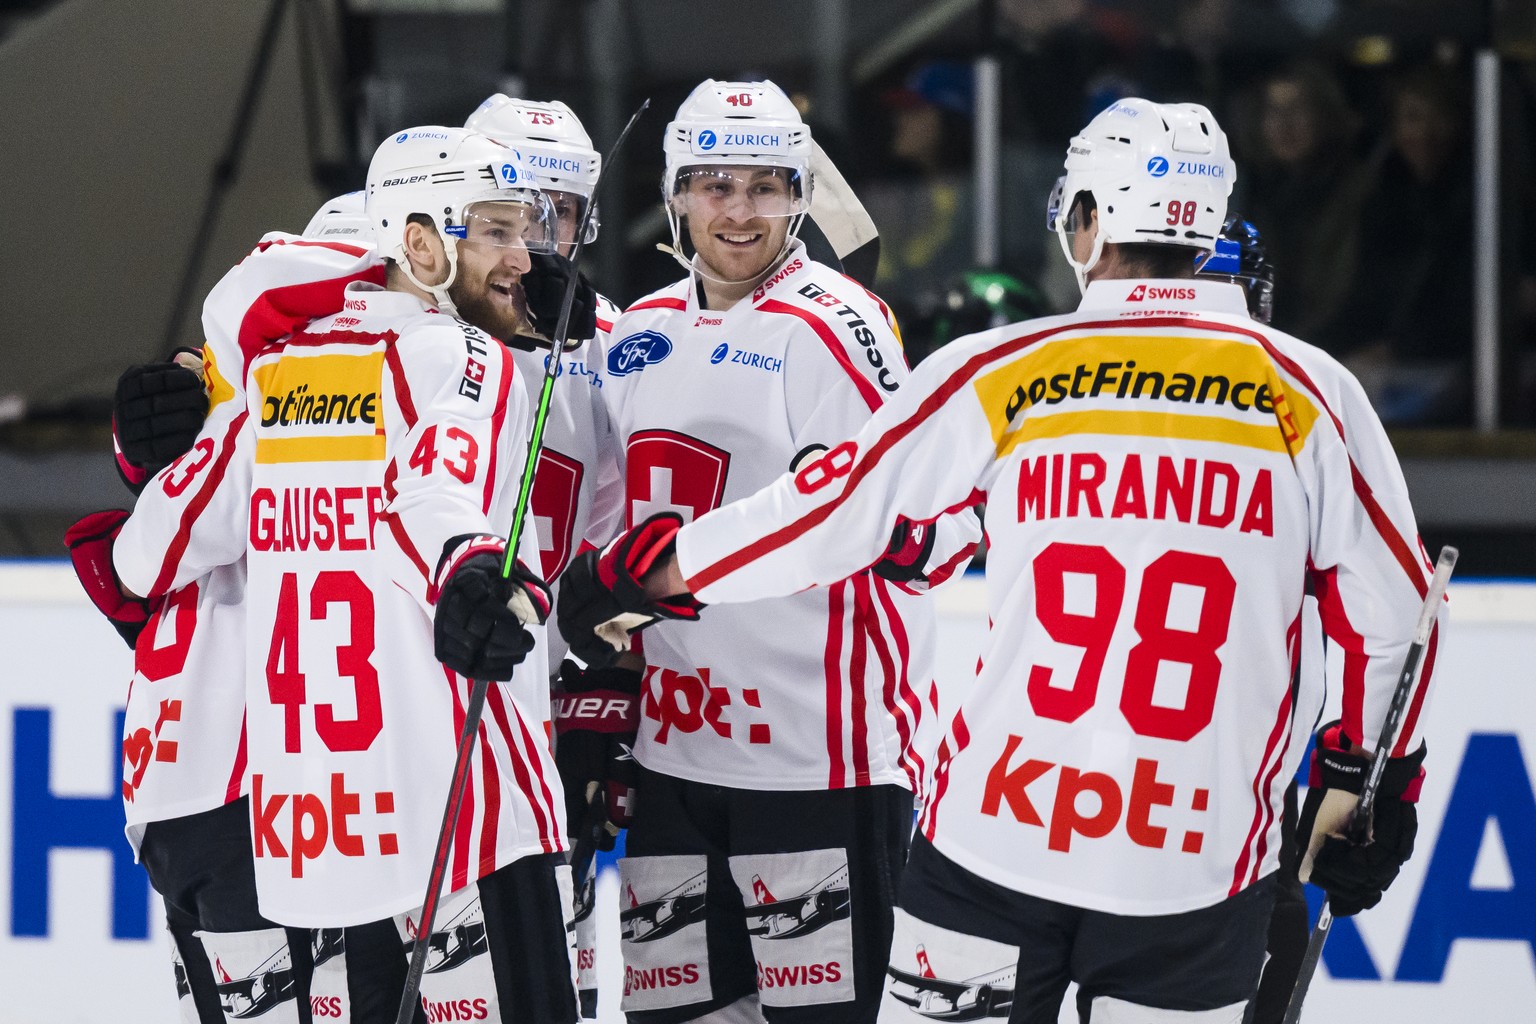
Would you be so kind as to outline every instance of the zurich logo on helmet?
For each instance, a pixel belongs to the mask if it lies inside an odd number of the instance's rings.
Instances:
[[[643,331],[625,338],[609,351],[607,359],[607,370],[617,377],[643,370],[647,365],[658,363],[670,355],[673,345],[667,337],[655,331]]]
[[[509,163],[503,163],[499,169],[499,174],[503,181],[509,184],[515,184],[519,179],[519,174],[516,165]]]
[[[407,132],[403,132],[397,136],[395,140],[397,144],[402,143],[408,139],[410,134],[407,130]]]
[[[714,131],[706,129],[700,132],[698,138],[698,145],[700,150],[708,151],[714,148],[717,141],[717,137]]]
[[[1167,174],[1169,170],[1169,163],[1167,159],[1161,156],[1154,156],[1147,162],[1147,170],[1150,175],[1154,177],[1161,177]]]
[[[729,351],[727,344],[721,342],[713,351],[710,358],[711,364],[719,364],[725,359]]]

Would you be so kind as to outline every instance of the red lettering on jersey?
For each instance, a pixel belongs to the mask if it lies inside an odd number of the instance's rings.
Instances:
[[[1272,475],[1267,468],[1252,470],[1217,460],[1157,458],[1152,482],[1150,507],[1142,457],[1132,452],[1111,463],[1095,452],[1035,456],[1020,461],[1016,489],[1016,513],[1020,522],[1069,517],[1102,518],[1105,500],[1108,495],[1109,517],[1170,520],[1215,528],[1228,528],[1238,521],[1238,508],[1243,510],[1238,530],[1273,536]]]
[[[352,831],[349,822],[360,810],[361,794],[347,789],[344,772],[331,773],[326,793],[266,794],[266,776],[253,772],[251,800],[254,857],[284,858],[290,860],[290,873],[293,878],[302,878],[305,862],[316,859],[330,849],[344,856],[364,856],[366,852],[362,837]],[[393,813],[393,794],[386,791],[374,794],[375,811],[380,816]],[[395,833],[379,833],[380,855],[392,855],[398,852]],[[278,830],[278,822],[285,806],[289,807],[287,845]]]
[[[723,719],[724,710],[732,701],[726,688],[709,685],[710,670],[700,668],[697,675],[685,675],[672,670],[652,667],[647,670],[647,683],[643,697],[643,711],[646,717],[661,724],[655,740],[663,745],[668,742],[673,727],[686,734],[697,732],[706,724],[721,738],[732,737],[731,724]],[[659,684],[659,693],[654,690],[652,684]]]
[[[382,514],[385,499],[381,487],[371,486],[366,488],[348,487],[334,489],[322,487],[281,488],[279,492],[265,487],[254,489],[250,501],[249,543],[253,550],[263,552],[328,551],[338,547],[342,550],[371,550],[376,525]],[[355,506],[358,501],[364,502],[361,511]]]
[[[1155,759],[1137,758],[1129,787],[1109,774],[1033,759],[1010,769],[1010,763],[1023,738],[1009,734],[1004,749],[990,771],[981,802],[981,812],[997,818],[1005,802],[1013,818],[1022,825],[1045,828],[1048,849],[1068,853],[1075,838],[1098,839],[1109,835],[1123,824],[1125,834],[1137,845],[1154,849],[1167,849],[1169,828],[1150,824],[1153,808],[1173,808],[1178,787],[1158,780],[1159,764]],[[1058,768],[1049,822],[1045,822],[1024,789]],[[1204,833],[1191,829],[1183,831],[1179,850],[1186,853],[1199,853]],[[1209,789],[1195,788],[1190,793],[1191,814],[1205,813]],[[920,966],[925,966],[925,955],[920,952]],[[1164,820],[1177,819],[1164,813]]]

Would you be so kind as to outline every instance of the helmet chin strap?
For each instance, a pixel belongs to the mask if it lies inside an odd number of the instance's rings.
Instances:
[[[456,280],[457,268],[457,241],[439,232],[439,236],[444,242],[444,252],[450,269],[446,278],[440,285],[428,285],[416,277],[409,258],[401,251],[400,268],[411,283],[432,296],[441,312],[457,317],[458,313],[455,305],[448,294],[448,290]]]
[[[1088,274],[1099,261],[1105,242],[1105,236],[1102,230],[1096,232],[1091,252],[1088,259],[1080,264],[1074,257],[1071,244],[1066,232],[1064,218],[1058,217],[1056,232],[1065,257],[1074,270],[1080,293],[1085,292]]]

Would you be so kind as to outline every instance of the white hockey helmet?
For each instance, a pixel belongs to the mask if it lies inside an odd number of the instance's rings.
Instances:
[[[371,249],[375,243],[372,223],[367,214],[365,206],[365,191],[359,190],[332,198],[319,207],[302,233],[302,237],[308,239],[343,242]]]
[[[665,164],[662,192],[673,236],[672,255],[690,271],[697,269],[681,255],[679,195],[692,168],[769,167],[787,170],[791,195],[789,205],[771,215],[794,217],[786,239],[786,249],[810,207],[813,186],[811,133],[790,98],[774,82],[725,82],[709,79],[694,88],[667,127],[663,143]]]
[[[600,173],[601,159],[584,127],[571,109],[561,101],[537,102],[514,98],[498,93],[486,99],[465,121],[465,128],[487,136],[517,151],[527,169],[534,174],[541,188],[578,194],[590,203],[593,197]],[[594,210],[584,242],[590,243],[596,239],[599,223],[598,211]]]
[[[1063,175],[1048,204],[1048,226],[1057,233],[1066,258],[1076,272],[1080,287],[1085,287],[1087,274],[1097,262],[1106,243],[1156,243],[1210,250],[1220,234],[1236,175],[1226,136],[1206,107],[1196,104],[1161,104],[1130,97],[1111,104],[1070,141]],[[1085,193],[1093,198],[1099,224],[1091,254],[1083,264],[1074,259],[1069,232],[1077,230],[1078,202]]]
[[[366,205],[380,255],[395,261],[411,282],[433,295],[442,310],[455,312],[447,293],[457,274],[457,244],[447,244],[450,239],[484,241],[488,238],[476,226],[491,224],[472,208],[484,203],[517,204],[520,229],[509,238],[496,224],[493,244],[515,246],[542,252],[554,252],[557,238],[555,214],[551,204],[514,150],[468,129],[439,126],[421,126],[396,133],[384,141],[375,152],[368,171]],[[405,253],[404,238],[408,219],[415,214],[427,217],[443,238],[450,272],[443,284],[428,286],[415,277]]]

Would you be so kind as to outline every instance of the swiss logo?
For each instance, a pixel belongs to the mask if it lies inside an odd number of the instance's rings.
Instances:
[[[1127,297],[1125,301],[1132,302],[1137,302],[1145,300],[1146,286],[1138,283]]]

